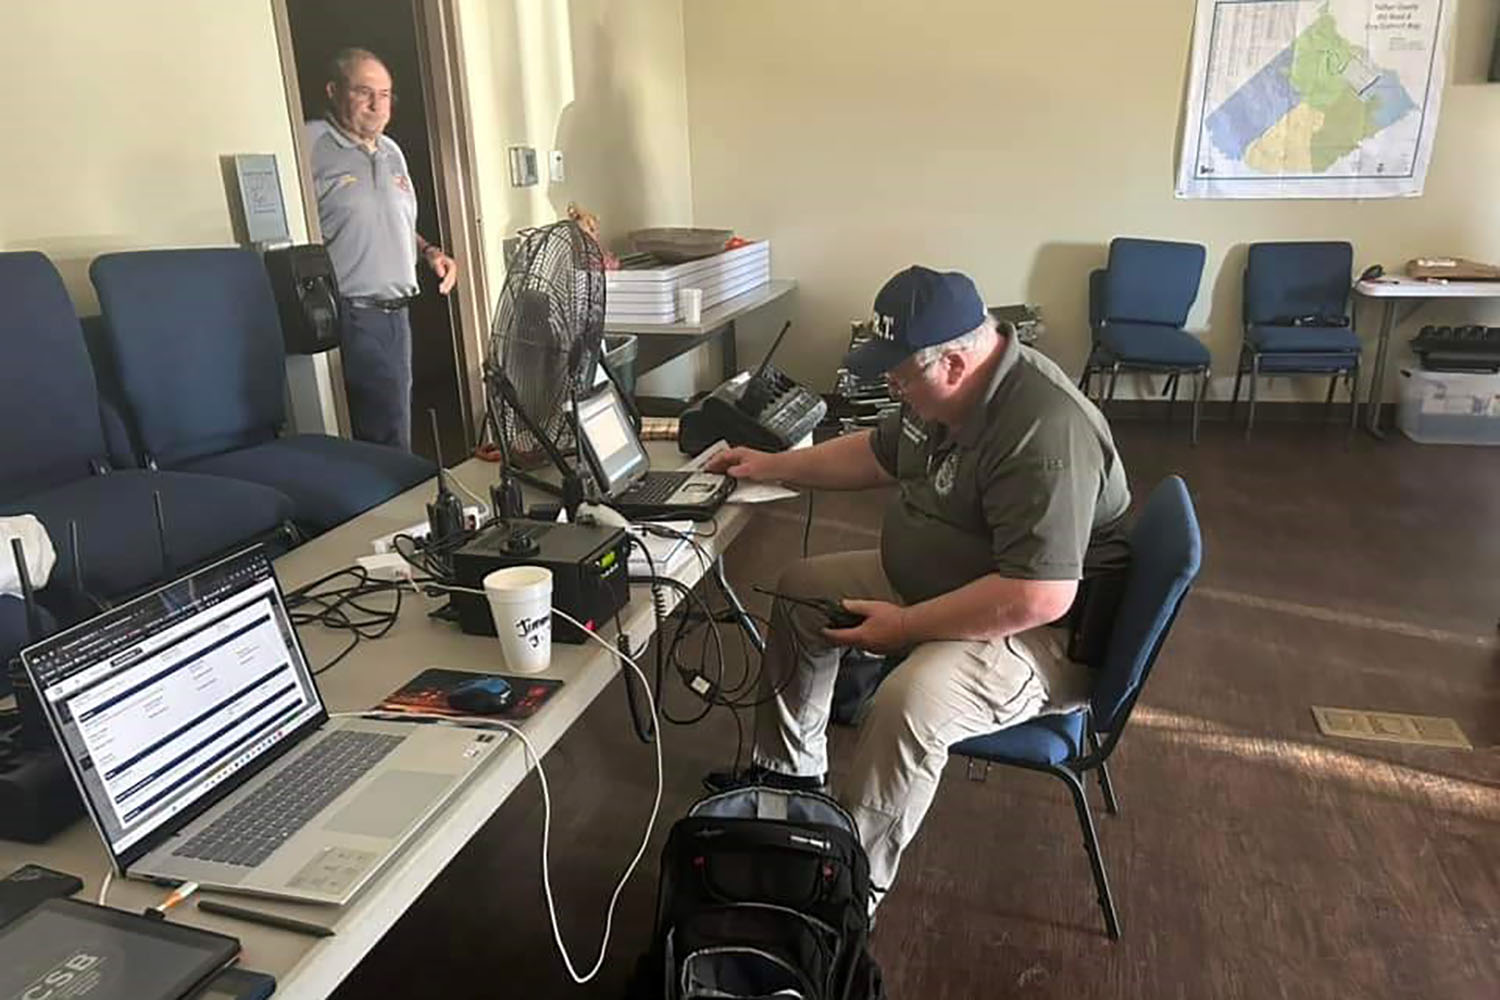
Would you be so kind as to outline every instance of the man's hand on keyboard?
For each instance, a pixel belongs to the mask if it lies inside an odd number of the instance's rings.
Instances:
[[[723,450],[709,459],[705,468],[708,472],[725,474],[742,481],[776,482],[784,478],[780,468],[782,454],[764,452],[751,448],[736,446]]]

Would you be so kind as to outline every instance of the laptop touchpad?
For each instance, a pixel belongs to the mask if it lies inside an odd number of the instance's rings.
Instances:
[[[358,796],[335,814],[323,827],[329,831],[381,838],[394,838],[404,831],[452,784],[453,776],[440,773],[400,770],[392,770],[380,775]]]

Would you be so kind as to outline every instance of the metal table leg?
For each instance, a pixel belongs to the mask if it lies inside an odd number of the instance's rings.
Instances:
[[[720,335],[723,379],[727,381],[738,375],[739,371],[737,357],[737,334],[735,321],[731,320],[723,326]]]
[[[1367,397],[1366,429],[1372,436],[1382,440],[1386,437],[1379,425],[1384,386],[1391,338],[1395,322],[1397,299],[1391,298],[1384,301],[1378,341],[1376,358]]]
[[[722,556],[714,560],[713,567],[717,582],[724,594],[739,625],[743,628],[758,652],[763,654],[765,650],[765,642],[754,620],[750,615],[728,581],[726,576]]]

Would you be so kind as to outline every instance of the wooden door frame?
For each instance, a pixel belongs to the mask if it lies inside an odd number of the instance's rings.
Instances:
[[[448,228],[437,236],[459,263],[459,276],[450,310],[454,320],[454,345],[460,408],[464,418],[464,453],[471,452],[478,442],[473,439],[484,404],[482,365],[488,340],[489,303],[478,201],[476,159],[469,125],[471,121],[457,0],[411,0],[420,60],[424,68],[425,111],[431,145],[440,223]],[[301,106],[301,95],[286,0],[271,0],[308,240],[322,242]],[[338,350],[327,353],[340,434],[350,436],[350,421]]]

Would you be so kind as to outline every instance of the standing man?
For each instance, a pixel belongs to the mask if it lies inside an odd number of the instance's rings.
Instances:
[[[354,438],[410,450],[411,432],[412,339],[407,305],[418,293],[417,256],[438,276],[440,293],[448,295],[458,278],[455,259],[416,232],[417,205],[413,184],[401,148],[383,132],[390,120],[394,97],[392,77],[382,61],[367,49],[345,48],[331,59],[325,89],[328,105],[326,117],[307,124],[320,227],[336,273],[341,297],[341,356]]]
[[[855,489],[894,483],[900,488],[885,517],[878,550],[836,553],[800,560],[781,573],[777,590],[788,595],[838,600],[864,620],[854,628],[830,629],[821,614],[778,600],[773,609],[756,716],[754,766],[746,773],[709,775],[710,788],[753,782],[791,788],[822,788],[828,768],[826,732],[841,646],[906,657],[878,688],[860,731],[847,785],[837,791],[858,825],[878,903],[934,796],[951,744],[1083,703],[1089,688],[1087,669],[1065,658],[1062,629],[1046,628],[1071,610],[1081,580],[1123,571],[1129,557],[1124,521],[1130,499],[1124,470],[1104,418],[1055,364],[996,326],[968,277],[913,266],[888,281],[876,298],[875,338],[847,356],[846,365],[864,378],[882,375],[903,405],[872,431],[836,438],[813,448],[772,454],[732,447],[711,461],[708,469],[755,481],[783,481],[814,488]]]

